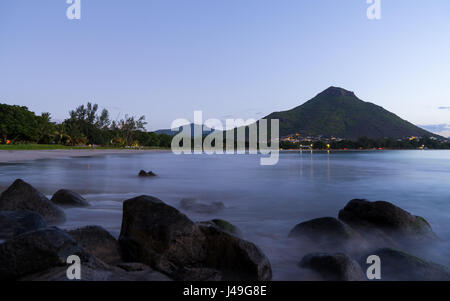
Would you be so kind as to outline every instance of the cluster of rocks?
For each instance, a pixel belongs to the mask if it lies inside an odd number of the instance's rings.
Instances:
[[[90,226],[66,231],[54,226],[65,221],[64,207],[84,207],[90,205],[81,195],[68,190],[59,190],[49,199],[29,184],[19,179],[0,195],[0,242],[0,270],[0,280],[66,280],[67,258],[72,255],[79,256],[82,266],[82,280],[148,280],[152,281],[185,280],[193,281],[212,280],[272,280],[272,270],[269,260],[256,245],[243,239],[239,229],[226,221],[217,219],[201,222],[194,222],[175,208],[154,197],[144,195],[124,201],[121,231],[118,240],[100,226]],[[367,256],[379,255],[382,265],[382,280],[450,280],[450,274],[447,268],[399,250],[430,244],[439,240],[427,221],[387,202],[372,202],[357,199],[349,202],[339,213],[338,218],[326,217],[303,222],[295,226],[289,234],[290,238],[299,242],[306,253],[298,264],[299,268],[315,274],[319,279],[335,281],[366,281]],[[215,212],[224,208],[222,203],[204,204],[188,198],[180,202],[183,209],[198,212]]]
[[[339,213],[338,218],[328,217],[315,219],[298,224],[289,232],[289,237],[300,241],[303,246],[308,246],[311,252],[305,255],[298,265],[303,269],[308,269],[318,274],[323,280],[344,281],[359,281],[368,280],[365,272],[368,266],[366,261],[369,256],[377,255],[381,262],[382,280],[427,281],[437,281],[450,280],[450,271],[445,267],[425,260],[400,250],[431,245],[439,240],[427,221],[423,218],[412,214],[390,203],[382,201],[372,202],[366,200],[356,199],[349,202]],[[329,250],[335,250],[331,254]]]
[[[67,258],[72,255],[80,256],[82,270],[82,280],[148,280],[152,281],[181,280],[271,280],[272,274],[271,266],[267,258],[259,248],[252,243],[242,239],[238,229],[226,221],[216,220],[196,223],[174,208],[151,196],[141,196],[124,201],[122,227],[118,241],[106,230],[98,226],[89,226],[73,230],[65,231],[53,225],[65,221],[65,213],[59,206],[85,206],[89,204],[79,195],[68,190],[58,191],[50,200],[30,185],[21,180],[16,180],[0,197],[0,240],[5,240],[0,245],[0,280],[66,280]]]

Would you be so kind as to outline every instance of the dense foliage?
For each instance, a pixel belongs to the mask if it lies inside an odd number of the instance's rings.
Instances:
[[[60,124],[51,121],[51,117],[50,113],[44,113],[39,116],[28,110],[28,108],[14,105],[0,104],[0,144],[14,144],[27,143],[52,144],[76,146],[83,145],[94,145],[124,147],[133,146],[165,147],[170,147],[172,137],[164,134],[159,135],[145,130],[145,115],[138,118],[127,116],[123,119],[111,121],[109,113],[105,108],[100,113],[97,104],[87,103],[87,105],[82,105],[69,112],[69,117]]]

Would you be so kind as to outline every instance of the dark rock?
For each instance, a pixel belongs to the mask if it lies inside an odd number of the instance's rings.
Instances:
[[[185,198],[180,201],[180,207],[184,210],[198,213],[209,214],[217,213],[225,208],[224,204],[221,202],[213,202],[209,204],[201,203],[197,202],[195,199]]]
[[[108,231],[103,228],[99,226],[88,226],[74,230],[70,230],[66,232],[77,241],[87,252],[108,264],[116,264],[121,261],[119,246],[117,241]]]
[[[390,203],[382,201],[372,202],[364,200],[356,199],[349,202],[344,209],[340,210],[339,215],[339,219],[343,221],[355,229],[365,234],[369,234],[373,231],[374,236],[379,236],[380,232],[387,236],[393,240],[431,240],[437,238],[427,221],[421,217],[414,216],[402,209]]]
[[[29,184],[19,179],[18,179],[5,191],[0,196],[0,210],[26,210],[33,211],[41,215],[48,224],[52,224],[65,221],[65,213],[41,193]]]
[[[198,223],[203,225],[210,226],[214,226],[223,231],[236,236],[238,237],[242,237],[242,233],[240,229],[234,225],[224,220],[218,219],[212,219],[214,220],[202,222]]]
[[[0,239],[5,240],[12,238],[12,237],[26,232],[35,230],[47,227],[46,223],[41,216],[37,213],[30,211],[0,211]]]
[[[171,281],[171,279],[163,274],[143,265],[143,270],[128,270],[117,267],[109,266],[98,267],[91,264],[82,264],[81,281]],[[25,276],[20,279],[22,281],[68,281],[66,274],[67,267],[56,267],[45,271]]]
[[[51,199],[52,202],[58,205],[65,207],[84,207],[89,206],[89,203],[82,196],[75,192],[69,190],[61,189],[63,190],[58,190],[53,196]]]
[[[384,281],[450,281],[450,270],[444,266],[437,264],[401,251],[388,248],[383,248],[369,253],[362,257],[361,264],[364,268],[369,265],[365,262],[370,255],[376,255],[380,257],[381,267],[381,280]]]
[[[64,231],[57,228],[44,228],[22,234],[11,239],[0,245],[0,280],[15,280],[27,275],[44,271],[51,268],[61,266],[67,267],[66,261],[68,256],[72,255],[76,255],[80,257],[82,265],[85,263],[91,263],[95,260],[72,238]]]
[[[327,281],[363,281],[367,279],[359,264],[348,256],[340,253],[336,254],[315,253],[304,256],[299,265],[301,268],[305,268],[313,270],[322,276]]]
[[[215,227],[203,225],[199,225],[200,230],[206,237],[204,248],[207,250],[207,255],[204,261],[207,266],[219,270],[222,274],[223,280],[261,280],[266,281],[272,279],[272,272],[270,262],[261,250],[257,246],[252,243],[222,231]]]
[[[300,223],[293,228],[289,234],[291,238],[307,239],[307,243],[312,242],[315,247],[323,247],[327,249],[332,248],[336,250],[339,249],[341,250],[354,248],[356,244],[359,247],[365,247],[366,241],[355,231],[347,225],[333,217],[324,217]]]
[[[271,280],[271,269],[270,264],[264,254],[254,245],[218,229],[217,227],[196,224],[176,209],[153,197],[147,196],[141,196],[124,202],[122,227],[119,239],[122,255],[125,261],[145,263],[155,269],[164,273],[177,280],[224,280],[228,279],[235,280]]]
[[[147,172],[143,170],[141,170],[138,175],[141,177],[153,177],[157,175],[151,171]]]

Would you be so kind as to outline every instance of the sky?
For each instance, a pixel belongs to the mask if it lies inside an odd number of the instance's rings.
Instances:
[[[365,12],[369,6],[365,0],[129,0],[81,0],[81,20],[69,20],[66,16],[67,0],[0,0],[0,103],[24,105],[36,113],[51,112],[54,120],[63,120],[71,109],[89,101],[109,110],[113,120],[127,115],[146,116],[149,130],[168,128],[176,118],[193,119],[194,110],[203,110],[203,118],[261,118],[272,112],[290,109],[303,103],[330,86],[338,86],[355,92],[360,99],[375,103],[415,124],[433,126],[434,131],[450,135],[450,0],[381,0],[381,20],[369,20]]]

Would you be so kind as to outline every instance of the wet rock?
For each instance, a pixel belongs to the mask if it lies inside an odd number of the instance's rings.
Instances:
[[[41,216],[37,213],[30,211],[0,211],[0,240],[6,240],[23,233],[47,227],[46,223]]]
[[[64,231],[57,228],[46,228],[24,233],[13,238],[0,245],[0,280],[15,280],[27,275],[44,271],[51,268],[64,266],[66,268],[66,261],[68,256],[73,255],[79,256],[82,264],[94,263],[95,259],[90,255],[71,237]]]
[[[223,203],[221,202],[213,202],[209,204],[197,202],[195,199],[185,198],[180,201],[180,205],[181,209],[197,213],[209,214],[213,214],[218,212],[224,209],[225,207]]]
[[[53,224],[65,221],[65,213],[40,192],[34,188],[34,187],[20,179],[18,179],[6,190],[0,195],[0,210],[27,210],[35,212],[41,215],[47,224]]]
[[[224,220],[218,219],[214,219],[210,221],[200,222],[200,224],[207,226],[214,226],[223,231],[236,236],[238,237],[242,237],[242,233],[240,229],[234,225]]]
[[[323,218],[319,218],[303,222],[297,225],[290,231],[289,236],[291,238],[297,238],[301,240],[306,240],[307,243],[313,243],[316,249],[330,249],[339,250],[354,249],[355,247],[362,248],[366,247],[367,243],[359,234],[346,224],[332,217],[325,217]]]
[[[343,221],[355,229],[365,234],[373,234],[371,235],[379,238],[381,233],[389,239],[395,241],[417,241],[432,240],[437,238],[428,222],[423,218],[412,215],[408,212],[390,203],[382,201],[372,202],[365,200],[356,199],[349,202],[339,213],[339,219]]]
[[[60,206],[67,207],[85,207],[89,206],[89,203],[82,196],[75,192],[68,190],[62,189],[60,190],[59,190],[52,196],[51,201],[56,204]]]
[[[299,267],[310,269],[316,272],[327,281],[363,281],[367,279],[359,264],[354,260],[345,254],[337,253],[338,254],[316,253],[305,255],[299,264]]]
[[[108,264],[115,264],[121,261],[119,246],[117,241],[108,231],[103,228],[99,226],[87,226],[82,228],[67,231],[67,233],[79,243],[87,252]]]
[[[270,264],[264,254],[253,244],[238,238],[223,231],[214,226],[196,224],[176,209],[167,205],[157,198],[146,196],[142,196],[124,201],[122,227],[119,239],[122,256],[125,261],[144,263],[176,280],[271,280],[271,269]]]
[[[144,170],[140,170],[139,174],[137,174],[141,177],[153,177],[157,175],[151,171],[147,172]]]
[[[381,267],[381,280],[384,281],[450,281],[450,270],[444,266],[437,264],[415,256],[398,250],[387,248],[383,248],[368,253],[360,259],[361,266],[367,266],[366,262],[365,262],[370,255],[376,255],[380,257]]]

